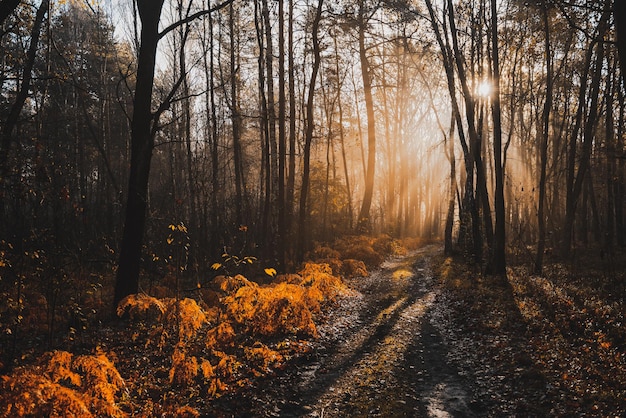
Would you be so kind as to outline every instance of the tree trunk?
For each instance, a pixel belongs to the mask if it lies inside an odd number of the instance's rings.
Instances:
[[[118,267],[115,284],[114,307],[126,296],[138,292],[142,242],[144,232],[147,206],[148,186],[151,158],[154,145],[154,133],[152,128],[153,116],[151,110],[156,54],[159,37],[158,27],[164,0],[137,0],[137,6],[141,22],[141,43],[138,57],[136,83],[133,105],[133,113],[131,125],[131,162],[125,220]]]
[[[456,166],[454,140],[455,120],[455,115],[451,114],[449,134],[448,137],[448,150],[447,152],[450,165],[449,186],[449,195],[444,236],[444,253],[450,256],[453,252],[453,231],[455,206],[456,184]]]
[[[32,71],[34,67],[43,21],[49,8],[49,0],[43,0],[37,10],[31,32],[29,47],[26,56],[26,61],[22,73],[22,79],[15,100],[10,109],[7,117],[4,122],[4,126],[1,133],[2,137],[0,145],[0,185],[3,183],[8,172],[9,155],[13,140],[13,133],[18,123],[21,112],[29,94],[32,78]]]
[[[296,153],[296,107],[295,82],[294,38],[293,40],[294,28],[294,0],[288,0],[289,15],[288,22],[288,65],[289,69],[288,78],[289,100],[289,132],[288,141],[289,145],[288,168],[285,205],[286,209],[285,220],[287,237],[283,240],[289,239],[292,235],[293,227],[295,192],[295,175],[296,163],[295,159]]]
[[[570,138],[567,160],[566,208],[561,251],[561,255],[565,258],[569,257],[573,239],[573,231],[576,209],[579,197],[582,190],[586,173],[589,167],[595,128],[598,117],[598,105],[599,91],[602,73],[602,64],[604,56],[604,46],[601,41],[606,29],[606,24],[610,13],[606,10],[602,16],[596,38],[591,42],[585,58],[585,72],[581,78],[581,85],[578,100],[579,108],[576,115],[576,122]],[[596,58],[591,86],[589,111],[586,119],[583,113],[583,108],[585,108],[587,80],[593,54],[593,48],[597,44]],[[578,160],[577,157],[577,145],[578,133],[584,118],[583,141]],[[575,170],[578,162],[578,171]]]
[[[306,109],[306,127],[303,160],[303,173],[300,197],[299,214],[299,235],[298,258],[302,260],[308,246],[308,237],[309,231],[307,211],[307,201],[309,189],[310,167],[310,157],[314,126],[314,101],[316,80],[320,65],[321,58],[318,34],[324,0],[319,0],[316,13],[312,27],[312,36],[314,59],[309,86]]]
[[[238,93],[239,75],[238,56],[235,51],[237,44],[235,30],[235,8],[231,3],[229,14],[230,48],[230,89],[232,130],[233,152],[233,159],[235,179],[236,200],[235,204],[236,216],[235,220],[237,227],[243,223],[244,203],[244,185],[243,164],[241,140],[241,118],[239,106]]]
[[[481,262],[482,256],[482,237],[480,231],[480,223],[478,211],[473,193],[474,175],[474,160],[466,140],[459,104],[456,97],[456,83],[454,69],[454,55],[451,49],[447,37],[445,43],[435,16],[431,0],[426,0],[432,26],[442,54],[442,60],[446,74],[448,91],[450,96],[453,115],[456,119],[456,124],[465,164],[465,176],[464,195],[459,208],[460,225],[459,232],[459,241],[465,251],[473,251],[473,257],[476,262]],[[451,9],[447,13],[453,13]],[[469,234],[471,228],[472,234]]]
[[[618,51],[621,73],[622,84],[625,89],[626,87],[626,2],[622,0],[613,0],[613,7],[614,19],[616,30],[616,42]]]
[[[346,188],[346,195],[348,207],[348,228],[352,229],[353,214],[351,186],[350,182],[349,175],[345,145],[345,137],[343,125],[343,108],[341,94],[341,89],[339,84],[336,94],[336,99],[338,108],[340,145],[341,145],[342,163],[343,163]],[[337,37],[334,35],[335,59],[335,70],[339,79],[340,70],[339,65],[339,51],[337,43]]]
[[[279,87],[278,98],[278,183],[277,205],[278,203],[278,234],[277,239],[278,261],[280,267],[284,268],[286,261],[286,255],[285,248],[287,240],[287,230],[286,215],[287,211],[285,197],[285,179],[286,157],[286,118],[285,71],[285,51],[284,28],[284,0],[278,0],[278,83]]]
[[[499,58],[498,33],[496,0],[491,0],[491,22],[492,20],[491,36],[493,64],[493,79],[494,91],[492,95],[492,114],[494,129],[494,155],[495,177],[496,182],[495,189],[495,228],[492,265],[492,271],[495,275],[506,278],[506,246],[505,213],[504,188],[504,166],[503,161],[502,138],[501,110],[500,101],[500,81]]]
[[[541,118],[542,126],[542,132],[540,148],[540,174],[539,185],[538,208],[538,235],[537,250],[535,258],[534,273],[541,276],[543,267],[543,257],[545,250],[546,224],[545,214],[547,157],[549,135],[550,117],[550,112],[552,105],[552,86],[553,82],[552,69],[552,56],[550,38],[550,27],[548,17],[547,3],[542,4],[542,11],[545,34],[544,53],[546,68],[546,87],[545,100]]]
[[[363,85],[368,127],[368,150],[367,167],[365,179],[365,190],[361,208],[358,216],[357,225],[357,230],[361,232],[371,232],[372,224],[370,218],[370,210],[372,202],[375,176],[376,154],[376,131],[373,100],[372,93],[372,84],[370,70],[370,66],[365,45],[365,31],[366,27],[365,6],[364,0],[360,0],[358,28],[359,55]]]

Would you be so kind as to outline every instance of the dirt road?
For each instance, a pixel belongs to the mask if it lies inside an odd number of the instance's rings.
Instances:
[[[225,399],[216,403],[216,407],[237,404],[236,410],[220,410],[224,416],[337,417],[458,417],[473,416],[481,410],[480,405],[470,401],[472,379],[452,366],[447,358],[447,350],[432,312],[438,296],[438,283],[431,269],[431,256],[441,248],[434,246],[427,246],[408,256],[387,261],[380,269],[365,278],[356,279],[349,284],[355,291],[353,295],[343,298],[319,330],[320,335],[309,355],[296,361],[285,369],[259,383],[257,388],[246,393],[233,394],[239,399]]]

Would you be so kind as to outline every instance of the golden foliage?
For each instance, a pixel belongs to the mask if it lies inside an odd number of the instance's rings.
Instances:
[[[244,350],[246,358],[250,364],[255,365],[260,368],[264,371],[266,371],[270,365],[279,363],[283,362],[284,358],[280,353],[276,351],[271,349],[265,345],[260,343],[256,343],[254,347],[246,347]]]
[[[10,376],[3,376],[0,399],[0,417],[14,417],[37,416],[62,417],[66,416],[89,417],[94,416],[87,407],[83,398],[79,393],[58,383],[54,383],[44,375],[40,369],[18,369]]]
[[[360,260],[350,259],[344,259],[343,262],[343,270],[342,272],[346,278],[366,277],[369,274],[366,266],[364,262]]]
[[[167,304],[165,319],[167,323],[178,325],[179,336],[179,340],[188,339],[193,338],[198,330],[204,325],[208,323],[208,319],[203,309],[197,304],[195,300],[189,298],[185,298]]]
[[[275,283],[281,283],[298,284],[302,283],[302,277],[298,274],[280,274],[275,277],[274,282]]]
[[[229,295],[233,294],[242,287],[252,287],[256,285],[256,284],[248,280],[242,275],[239,274],[235,276],[218,276],[214,278],[213,282],[224,292]]]
[[[214,349],[218,347],[224,348],[225,347],[232,346],[236,335],[234,330],[230,322],[225,321],[214,327],[207,332],[206,339],[206,347]]]
[[[235,322],[245,326],[253,333],[268,336],[288,334],[292,333],[316,336],[316,329],[313,320],[309,302],[308,291],[301,286],[284,283],[267,287],[251,286],[241,287],[235,294],[226,298],[224,302],[227,307],[227,313]]]
[[[312,336],[318,335],[312,316],[320,312],[322,303],[332,300],[346,288],[340,278],[332,274],[332,270],[328,264],[306,263],[301,270],[298,275],[279,275],[273,284],[261,287],[253,283],[239,287],[236,292],[224,299],[227,314],[236,323],[243,325],[254,334],[268,336],[274,336],[290,334]]]
[[[172,355],[172,365],[169,374],[169,379],[171,384],[191,385],[198,374],[198,362],[196,356],[188,356],[181,344],[178,344],[175,349]]]
[[[254,328],[258,334],[270,336],[275,335],[298,334],[313,336],[318,334],[314,323],[312,309],[319,312],[319,304],[309,297],[310,291],[300,286],[282,283],[270,288],[264,289],[263,296],[255,313]]]
[[[317,246],[310,255],[308,253],[309,258],[316,260],[325,259],[340,259],[340,254],[338,251],[327,246]]]
[[[126,384],[112,362],[105,353],[98,349],[95,355],[85,355],[76,357],[73,366],[84,374],[84,390],[92,399],[92,404],[96,404],[99,415],[103,414],[107,416],[124,416],[115,403],[115,396]]]
[[[216,397],[218,393],[226,390],[227,386],[218,378],[213,378],[215,379],[212,379],[210,384],[207,390],[207,394],[212,397]]]
[[[205,359],[201,359],[200,367],[201,373],[202,371],[202,376],[205,381],[209,381],[215,377],[215,371],[213,367],[209,361]]]
[[[53,351],[48,362],[46,372],[52,381],[54,383],[63,382],[67,382],[74,386],[79,387],[81,386],[81,379],[79,375],[71,370],[72,360],[73,354],[66,351]]]
[[[303,279],[302,285],[310,287],[317,290],[322,295],[322,299],[320,301],[334,300],[337,295],[345,290],[345,286],[339,277],[332,274],[332,270],[328,264],[321,264],[306,262],[299,273]]]
[[[367,267],[373,268],[379,266],[384,260],[387,255],[394,254],[396,250],[395,241],[391,240],[388,236],[383,236],[377,239],[365,236],[352,236],[335,241],[335,246],[342,259],[354,259],[363,261]]]
[[[127,313],[131,319],[140,320],[160,320],[166,311],[166,306],[162,300],[156,298],[142,293],[130,295],[121,300],[117,307],[117,315],[121,317]]]
[[[240,367],[240,363],[238,362],[236,357],[220,351],[214,351],[215,356],[220,359],[215,367],[216,374],[222,377],[226,378],[230,378],[236,371]]]
[[[175,411],[175,416],[179,418],[196,418],[200,416],[200,414],[196,409],[191,407],[187,405],[184,406],[179,408]]]
[[[0,386],[0,417],[38,416],[61,417],[69,416],[86,417],[98,416],[109,417],[121,417],[125,416],[116,403],[115,395],[126,385],[112,363],[104,353],[98,352],[94,355],[86,355],[74,357],[70,352],[56,351],[43,357],[42,365],[18,368],[10,376],[3,376]]]

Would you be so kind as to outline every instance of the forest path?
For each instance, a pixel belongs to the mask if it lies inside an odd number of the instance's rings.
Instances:
[[[439,283],[432,270],[431,261],[433,255],[442,249],[432,244],[405,256],[389,260],[367,277],[353,280],[350,284],[357,294],[342,298],[327,319],[318,329],[320,336],[309,354],[259,383],[258,387],[249,392],[236,394],[237,398],[223,404],[237,404],[236,410],[221,410],[223,416],[310,417],[443,417],[474,416],[468,395],[473,382],[447,362],[447,350],[432,312],[438,301]]]

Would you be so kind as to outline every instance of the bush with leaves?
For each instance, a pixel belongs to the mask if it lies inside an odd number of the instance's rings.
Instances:
[[[5,417],[38,416],[61,417],[70,416],[90,417],[94,416],[109,417],[121,417],[126,416],[117,403],[119,394],[125,387],[125,383],[113,363],[104,352],[98,349],[95,354],[75,356],[67,351],[56,351],[46,354],[39,364],[15,369],[11,375],[3,376],[0,385],[0,416]]]

